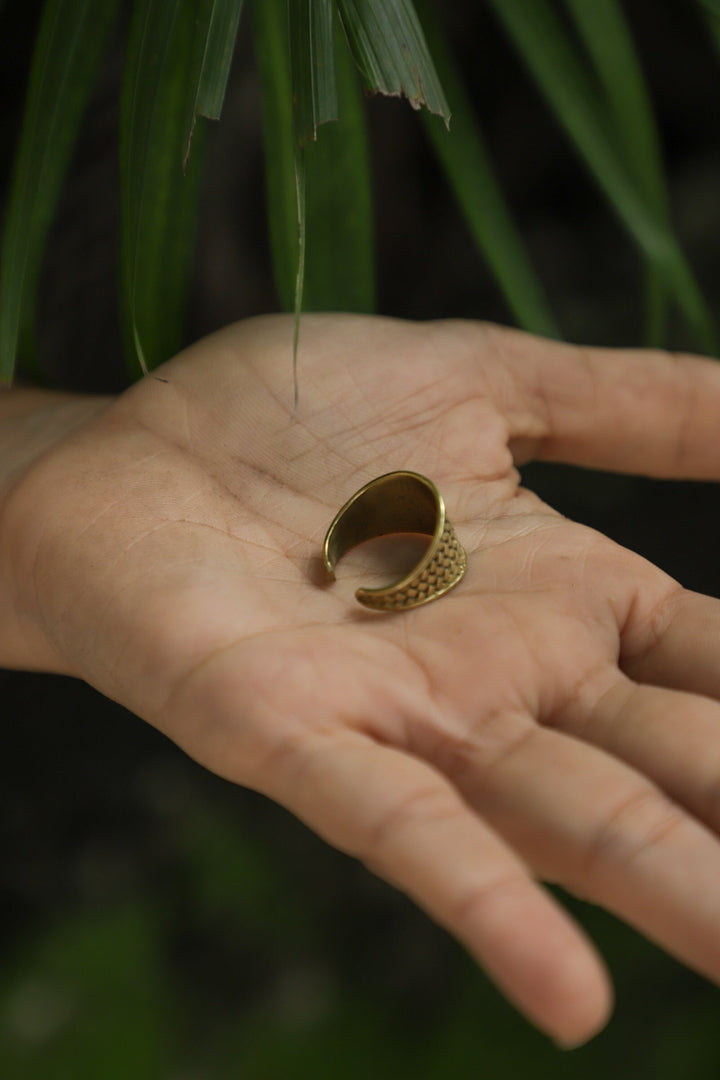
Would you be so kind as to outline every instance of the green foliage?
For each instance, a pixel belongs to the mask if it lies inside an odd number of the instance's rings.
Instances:
[[[430,112],[440,114],[449,125],[450,111],[425,42],[422,28],[410,0],[337,0],[337,6],[351,49],[369,90],[389,95],[401,95],[407,97],[414,109],[426,105]]]
[[[248,0],[252,19],[254,52],[259,71],[262,96],[262,114],[270,240],[276,286],[282,307],[287,311],[293,309],[298,245],[298,220],[294,166],[295,146],[293,134],[292,87],[287,10],[284,0]]]
[[[663,172],[660,144],[649,94],[629,29],[619,0],[565,0],[565,5],[574,21],[594,68],[603,94],[608,115],[608,129],[616,136],[620,153],[658,215],[669,221],[669,198]]]
[[[295,402],[298,396],[297,361],[301,310],[313,306],[313,293],[306,286],[307,239],[310,219],[315,242],[313,264],[318,307],[327,310],[368,310],[373,299],[371,231],[370,206],[370,177],[363,128],[346,56],[343,71],[343,130],[321,143],[323,150],[306,152],[306,147],[318,140],[318,128],[339,116],[332,0],[292,0],[288,5],[295,154],[293,162],[297,227],[297,258],[293,303],[295,315],[294,364]],[[424,105],[449,121],[449,111],[411,1],[403,0],[335,0],[351,51],[369,90],[389,95],[405,95],[416,110]],[[308,206],[308,191],[317,210]]]
[[[347,50],[333,40],[334,87],[342,122],[323,124],[315,141],[308,144],[302,152],[305,183],[305,215],[301,218],[308,237],[309,258],[305,276],[305,309],[316,310],[373,311],[375,288],[372,202],[368,146],[362,97]],[[298,200],[292,102],[293,98],[288,16],[285,0],[251,0],[254,45],[261,81],[270,234],[276,283],[283,308],[293,311],[298,263]]]
[[[700,346],[710,353],[717,352],[718,340],[714,322],[690,268],[664,213],[646,197],[645,187],[637,182],[637,164],[628,165],[620,150],[620,140],[605,101],[597,94],[580,57],[574,51],[558,17],[549,0],[533,0],[532,5],[520,0],[491,0],[492,5],[569,135],[612,206],[640,249],[661,278],[695,334]]]
[[[251,5],[262,91],[270,237],[278,294],[284,308],[372,310],[375,300],[371,174],[362,102],[355,67],[369,91],[406,97],[414,107],[427,106],[424,122],[438,161],[516,321],[526,329],[554,337],[561,334],[497,178],[474,111],[440,27],[437,0],[419,0],[421,19],[409,0],[256,0]],[[220,117],[243,6],[242,0],[133,0],[121,101],[121,310],[131,368],[147,370],[173,354],[183,343],[183,316],[190,279],[203,161],[201,131],[190,155],[197,116]],[[646,265],[645,341],[663,344],[668,305],[676,307],[704,351],[718,351],[717,327],[675,234],[650,97],[619,0],[489,0],[586,166],[636,245]],[[18,350],[27,358],[33,350],[34,296],[44,245],[85,106],[116,19],[119,1],[46,0],[33,62],[24,121],[6,213],[0,265],[0,379],[10,379]],[[718,0],[699,0],[699,7],[718,15]]]
[[[243,0],[212,0],[211,8],[208,14],[203,59],[196,95],[196,114],[212,119],[220,119],[243,5]]]
[[[184,174],[183,167],[185,141],[202,74],[205,40],[197,32],[202,0],[135,0],[126,55],[121,104],[120,156],[121,168],[121,253],[123,288],[123,309],[131,358],[135,354],[144,372],[176,353],[182,342],[182,316],[191,265],[201,168],[197,147]]]
[[[17,968],[5,974],[0,991],[0,1057],[3,1080],[76,1080],[78,1076],[118,1080],[155,1080],[168,1075],[167,989],[164,985],[154,923],[149,908],[134,906],[66,921],[31,944],[18,958]]]
[[[533,269],[522,238],[515,224],[500,185],[495,176],[491,160],[475,118],[472,104],[457,72],[433,4],[430,0],[420,0],[419,9],[441,80],[453,103],[452,129],[449,133],[437,117],[424,116],[426,130],[442,167],[480,250],[494,274],[512,312],[521,328],[549,337],[561,337],[560,332],[541,285]]]
[[[619,0],[607,0],[599,4],[591,0],[564,0],[595,69],[608,110],[610,131],[615,133],[618,141],[618,150],[654,213],[671,229],[669,194],[665,182],[659,139],[649,95],[641,68]],[[646,345],[662,345],[665,334],[667,290],[660,270],[652,260],[646,259],[646,294],[645,341]]]
[[[720,20],[720,0],[699,0],[699,3],[711,14]]]
[[[297,143],[302,146],[316,139],[318,129],[321,125],[338,119],[339,111],[336,82],[332,0],[295,0],[287,6],[289,17],[289,36],[291,52],[292,96],[294,111],[294,130]]]
[[[28,349],[34,321],[35,292],[43,249],[84,111],[118,11],[119,0],[105,0],[100,4],[87,0],[47,0],[40,25],[31,70],[22,129],[7,207],[0,260],[0,381],[10,382],[19,346]]]
[[[374,224],[370,157],[362,94],[349,53],[338,46],[336,64],[337,89],[341,121],[323,126],[316,141],[305,147],[307,238],[307,264],[305,276],[305,310],[319,310],[372,312],[375,307]]]

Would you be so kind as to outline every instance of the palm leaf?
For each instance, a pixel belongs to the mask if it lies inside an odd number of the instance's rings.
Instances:
[[[338,110],[333,32],[333,11],[330,0],[292,0],[288,5],[290,53],[290,68],[292,88],[294,152],[294,168],[298,241],[294,296],[294,336],[293,355],[294,399],[297,406],[299,389],[297,375],[297,364],[301,313],[304,303],[307,222],[306,211],[306,179],[305,146],[317,139],[317,130],[320,125],[337,119]]]
[[[76,139],[81,119],[94,84],[99,66],[117,17],[119,0],[105,0],[100,4],[87,0],[49,0],[43,11],[32,62],[24,117],[7,207],[0,263],[0,381],[11,380],[20,341],[26,337],[34,319],[35,293],[44,245]]]
[[[649,95],[627,23],[619,0],[564,0],[592,61],[608,105],[610,123],[617,136],[619,149],[627,166],[633,173],[638,184],[657,215],[670,225],[670,202],[664,175],[659,139]],[[645,341],[647,345],[661,345],[664,341],[667,291],[662,274],[655,264],[648,262],[646,273]]]
[[[268,218],[275,283],[281,305],[285,311],[293,310],[298,248],[298,222],[294,165],[295,144],[293,131],[292,86],[289,45],[289,25],[285,0],[249,0],[253,34],[254,51],[259,72],[261,85]]]
[[[715,46],[720,52],[720,0],[697,0],[705,8],[707,25]]]
[[[187,160],[197,117],[202,116],[209,119],[219,120],[222,112],[243,4],[243,0],[205,0],[201,18],[201,29],[205,42],[201,67],[190,120],[186,145],[185,168]]]
[[[317,139],[302,150],[301,200],[304,194],[306,212],[301,224],[307,235],[307,263],[304,283],[306,306],[314,310],[372,311],[375,291],[374,275],[372,203],[367,141],[361,95],[348,49],[337,48],[334,63],[341,120],[322,126]],[[298,202],[294,162],[292,84],[287,12],[284,0],[250,0],[255,51],[260,73],[262,97],[268,211],[275,280],[283,309],[294,310],[298,252]]]
[[[424,34],[411,0],[336,0],[337,6],[350,48],[364,78],[368,90],[392,96],[405,96],[413,107],[419,109],[424,104],[431,113],[440,114],[449,125],[450,111],[425,41]]]
[[[121,104],[121,234],[124,320],[131,366],[137,358],[144,372],[173,355],[181,345],[183,316],[191,266],[201,162],[195,153],[185,176],[183,170],[187,120],[197,96],[206,40],[198,31],[202,14],[201,0],[136,0],[130,28]]]
[[[560,332],[545,296],[543,288],[533,269],[522,238],[515,225],[479,130],[467,93],[456,73],[457,67],[450,53],[433,5],[429,0],[421,0],[418,9],[439,76],[452,104],[452,130],[447,132],[437,117],[425,115],[424,120],[426,129],[441,165],[461,207],[480,251],[487,261],[518,324],[528,331],[550,337],[561,337]]]
[[[332,0],[294,0],[289,4],[292,89],[296,140],[301,146],[315,140],[319,126],[338,118],[338,106],[336,82]]]
[[[555,12],[547,0],[491,0],[494,8],[554,110],[558,119],[571,137],[589,169],[635,242],[658,271],[702,348],[712,354],[718,350],[717,329],[693,274],[676,238],[666,220],[651,205],[619,150],[607,111],[599,101],[594,87],[572,46]]]
[[[310,310],[372,312],[375,306],[374,229],[371,175],[363,96],[351,58],[342,41],[337,51],[336,64],[337,91],[341,121],[323,126],[316,141],[305,147],[307,235],[307,263],[305,277],[305,309]]]

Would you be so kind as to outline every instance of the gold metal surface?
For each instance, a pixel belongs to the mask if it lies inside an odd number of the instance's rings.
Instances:
[[[361,588],[356,591],[356,599],[365,606],[380,611],[400,611],[426,604],[440,597],[460,581],[466,571],[467,559],[466,554],[446,516],[444,502],[436,486],[428,479],[420,474],[408,471],[396,471],[379,477],[364,486],[349,499],[335,517],[326,534],[323,552],[324,566],[330,578],[335,580],[335,566],[348,551],[369,539],[395,533],[418,533],[431,536],[430,543],[422,559],[410,572],[397,582],[380,588]]]

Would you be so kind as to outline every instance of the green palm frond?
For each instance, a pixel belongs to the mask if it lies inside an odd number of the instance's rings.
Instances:
[[[45,243],[84,112],[118,14],[119,0],[106,0],[101,5],[90,0],[49,0],[43,11],[33,56],[21,135],[6,210],[0,261],[0,381],[10,382],[19,349],[27,350],[34,322],[35,292]]]
[[[361,89],[405,98],[424,113],[422,123],[479,248],[520,326],[554,337],[561,333],[496,174],[473,107],[442,31],[439,0],[250,0],[254,43],[261,83],[271,250],[279,299],[284,308],[372,310],[375,302],[372,183]],[[130,16],[121,101],[121,306],[131,368],[149,370],[180,347],[193,252],[203,160],[203,135],[197,117],[221,117],[244,0],[127,0]],[[674,304],[706,352],[718,350],[716,325],[675,233],[651,98],[619,0],[488,0],[600,189],[632,238],[646,265],[645,341],[664,342],[667,307]],[[27,359],[32,351],[36,284],[46,240],[83,115],[121,8],[121,0],[45,0],[30,75],[25,113],[5,214],[0,260],[0,380],[10,381],[18,353]],[[720,0],[698,0],[697,11],[704,10],[720,45]]]
[[[471,101],[459,77],[433,4],[430,0],[420,0],[419,9],[441,80],[452,102],[452,126],[449,132],[436,116],[424,116],[426,130],[451,188],[455,195],[478,247],[495,277],[511,311],[521,328],[550,337],[561,337],[560,331],[496,176],[490,156],[478,126]]]
[[[450,110],[425,41],[423,31],[411,0],[336,0],[338,10],[351,50],[361,72],[368,90],[386,95],[406,97],[415,109],[425,105],[431,113],[439,114],[449,124]]]
[[[350,55],[339,39],[330,8],[332,38],[324,31],[294,44],[294,53],[316,54],[321,42],[323,53],[323,78],[317,77],[315,90],[308,89],[300,120],[292,105],[303,91],[298,84],[298,63],[307,73],[307,60],[292,61],[292,26],[285,3],[251,0],[255,50],[261,78],[269,218],[275,277],[282,306],[298,316],[301,306],[308,310],[373,311],[375,301],[374,236],[369,155],[362,97]],[[338,111],[343,122],[329,122]],[[310,256],[306,261],[306,237]]]
[[[611,126],[617,134],[620,152],[654,211],[670,227],[670,201],[664,174],[659,138],[649,94],[629,29],[619,0],[606,0],[599,4],[591,0],[564,0],[592,62],[607,103]],[[662,344],[665,337],[668,292],[661,269],[651,260],[646,259],[644,341],[649,346]]]
[[[630,164],[611,111],[605,99],[599,96],[583,62],[573,49],[556,11],[548,0],[489,0],[561,123],[568,133],[599,186],[639,248],[662,281],[705,351],[715,354],[719,344],[715,323],[665,212],[648,194],[645,183],[638,180],[636,155]]]
[[[201,168],[197,150],[191,157],[186,174],[183,170],[189,116],[194,112],[203,64],[205,40],[196,32],[202,11],[202,0],[135,0],[126,54],[121,103],[120,130],[122,307],[130,364],[136,358],[144,372],[170,357],[181,346],[182,318],[191,264]]]
[[[339,111],[335,65],[333,0],[295,0],[287,5],[289,17],[288,32],[282,35],[289,38],[291,53],[292,98],[294,111],[294,128],[296,141],[301,146],[316,140],[319,126],[338,119]]]
[[[198,32],[204,43],[203,55],[189,125],[185,164],[188,156],[197,116],[218,121],[221,117],[244,0],[205,0],[199,19]]]

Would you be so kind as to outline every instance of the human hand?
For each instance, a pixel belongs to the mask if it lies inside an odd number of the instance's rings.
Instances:
[[[661,354],[583,350],[471,323],[412,324],[360,317],[306,316],[302,325],[300,407],[293,418],[289,358],[293,324],[282,316],[251,321],[212,335],[109,404],[104,402],[20,476],[0,512],[0,592],[11,600],[0,620],[0,642],[14,636],[17,663],[80,676],[158,727],[207,768],[280,801],[328,840],[401,888],[460,939],[526,1016],[562,1043],[582,1042],[604,1023],[611,1004],[607,975],[591,944],[537,879],[554,882],[615,912],[697,970],[720,983],[720,602],[686,592],[659,570],[590,529],[569,522],[520,486],[515,466],[535,457],[655,475],[720,478],[720,366]],[[437,602],[400,614],[380,615],[360,609],[351,593],[393,558],[401,543],[378,541],[345,557],[332,586],[322,581],[320,554],[325,531],[339,506],[366,481],[395,468],[419,471],[437,483],[469,560],[462,584]]]

